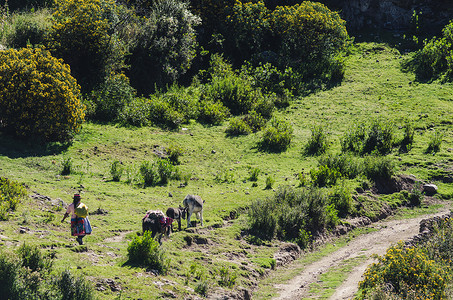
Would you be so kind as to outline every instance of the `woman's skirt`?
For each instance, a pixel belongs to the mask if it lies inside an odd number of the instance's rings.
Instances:
[[[71,221],[71,235],[74,236],[83,236],[92,233],[92,229],[88,217],[84,218],[72,218]]]

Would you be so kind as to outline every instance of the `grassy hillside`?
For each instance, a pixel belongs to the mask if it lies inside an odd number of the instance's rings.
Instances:
[[[383,44],[364,43],[358,44],[346,58],[346,75],[341,85],[329,90],[294,99],[290,107],[275,113],[290,122],[294,129],[294,137],[288,150],[281,153],[260,152],[257,146],[261,133],[232,138],[225,135],[227,122],[220,126],[205,126],[192,122],[177,132],[164,131],[158,128],[127,128],[87,123],[72,144],[43,146],[19,141],[0,135],[0,175],[25,184],[31,197],[22,202],[9,220],[0,222],[0,243],[7,247],[15,247],[23,243],[37,245],[46,251],[56,252],[55,268],[87,276],[96,287],[96,293],[101,299],[136,298],[148,299],[196,295],[195,289],[205,282],[209,294],[219,293],[220,269],[227,267],[227,273],[238,275],[234,290],[245,289],[276,262],[272,258],[280,243],[267,243],[260,247],[249,244],[242,234],[247,218],[239,213],[254,200],[272,195],[274,191],[265,189],[265,180],[269,175],[275,179],[274,188],[283,185],[299,186],[297,174],[303,172],[308,175],[309,170],[317,165],[316,157],[304,156],[303,148],[311,134],[310,126],[323,125],[328,133],[331,153],[340,153],[340,138],[354,124],[379,118],[396,123],[398,137],[403,138],[403,124],[409,120],[415,127],[415,143],[408,153],[391,152],[390,156],[398,164],[398,173],[415,175],[419,179],[437,184],[439,188],[439,197],[449,199],[453,198],[453,186],[444,179],[453,173],[453,84],[415,83],[413,74],[401,72],[400,63],[411,54],[403,54]],[[186,194],[198,194],[205,200],[204,227],[189,231],[177,232],[162,243],[172,264],[168,276],[157,276],[148,270],[127,264],[127,244],[141,229],[141,218],[148,209],[163,209],[180,204]],[[139,165],[144,161],[153,161],[173,144],[184,149],[178,168],[187,180],[173,180],[166,186],[143,187],[137,183]],[[86,245],[78,247],[69,232],[69,224],[60,223],[65,208],[79,188],[91,212],[90,219],[95,231],[86,240]],[[124,174],[120,182],[114,182],[109,172],[114,160],[120,160],[130,175]],[[441,150],[434,155],[424,153],[435,132],[442,133]],[[60,175],[64,161],[72,161],[73,172],[66,176]],[[249,179],[251,170],[257,167],[260,171],[256,187]],[[358,186],[361,178],[345,183],[352,187]],[[239,214],[239,218],[228,219]]]

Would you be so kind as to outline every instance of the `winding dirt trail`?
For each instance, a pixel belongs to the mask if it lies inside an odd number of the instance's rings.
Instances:
[[[419,233],[419,224],[421,220],[436,216],[441,216],[449,213],[449,209],[444,208],[440,212],[430,215],[426,215],[411,219],[381,221],[372,225],[377,231],[358,236],[346,246],[313,263],[307,265],[301,273],[286,283],[274,285],[281,294],[273,300],[285,300],[302,299],[305,297],[312,297],[309,293],[310,284],[318,282],[320,275],[326,272],[331,268],[341,265],[345,260],[352,259],[359,256],[364,256],[368,258],[363,261],[352,270],[348,275],[347,279],[338,287],[330,298],[331,300],[352,299],[357,291],[359,281],[362,279],[362,275],[366,269],[368,265],[375,261],[370,257],[374,254],[383,255],[390,246],[402,240],[407,240]]]

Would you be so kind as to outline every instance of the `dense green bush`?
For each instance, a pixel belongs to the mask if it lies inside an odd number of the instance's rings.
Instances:
[[[280,187],[272,198],[268,198],[264,200],[258,200],[253,202],[248,212],[248,217],[249,227],[252,233],[262,238],[269,239],[276,237],[285,240],[300,242],[301,246],[308,245],[306,240],[323,232],[327,229],[335,225],[337,220],[336,211],[329,206],[326,194],[320,189],[315,188],[303,189],[294,189],[290,187]]]
[[[387,157],[377,156],[366,156],[364,162],[364,172],[365,176],[371,180],[375,181],[380,180],[390,180],[395,173],[395,166],[391,159]]]
[[[130,125],[139,127],[149,125],[150,121],[149,119],[150,113],[150,108],[149,101],[151,100],[141,97],[136,97],[130,102],[125,105],[119,116],[120,123],[124,125]]]
[[[166,151],[168,159],[172,164],[176,165],[180,164],[179,158],[184,154],[184,150],[181,146],[174,144],[172,144],[166,148]]]
[[[229,124],[226,130],[226,133],[231,136],[246,135],[251,134],[252,130],[245,120],[241,117],[236,117],[231,119],[230,118]]]
[[[19,50],[12,49],[0,52],[0,102],[0,111],[3,129],[13,133],[18,136],[40,138],[49,141],[69,141],[74,134],[78,132],[84,119],[84,107],[80,101],[80,89],[75,80],[70,74],[69,67],[57,59],[51,56],[49,52],[41,49],[23,48]]]
[[[335,185],[338,180],[342,176],[340,172],[336,169],[332,169],[325,165],[321,165],[316,169],[311,169],[310,172],[310,176],[312,181],[315,186],[322,187],[327,186],[331,186]]]
[[[8,218],[9,212],[11,210],[15,210],[21,199],[25,197],[27,193],[25,187],[21,184],[17,182],[9,180],[8,178],[0,177],[0,220],[4,220]]]
[[[234,48],[234,56],[236,56],[239,61],[246,60],[268,48],[268,44],[270,40],[271,34],[270,20],[269,16],[271,12],[267,9],[262,1],[252,2],[246,2],[236,1],[233,6],[226,20],[228,29],[227,34],[228,41],[232,43]]]
[[[117,74],[113,73],[106,77],[105,81],[93,90],[90,97],[94,104],[94,110],[90,117],[96,120],[104,121],[117,122],[119,119],[124,108],[134,100],[136,93],[129,83],[129,79],[123,74]]]
[[[318,126],[312,126],[311,130],[311,134],[310,138],[304,148],[304,152],[308,155],[319,155],[325,153],[328,148],[328,142],[327,135],[326,135],[324,127],[320,125],[316,125]]]
[[[6,32],[6,45],[13,48],[23,48],[30,44],[31,45],[43,45],[45,42],[45,36],[51,25],[50,21],[50,14],[48,10],[41,10],[37,12],[16,14],[12,15],[10,19],[11,25],[11,29]]]
[[[338,215],[341,217],[345,217],[351,214],[354,210],[352,197],[351,192],[345,185],[337,185],[339,186],[335,186],[329,195],[329,199],[330,203],[334,205],[335,209],[338,211]]]
[[[276,46],[280,59],[279,63],[283,66],[289,66],[297,68],[303,73],[309,73],[319,75],[325,72],[329,67],[332,57],[340,51],[345,48],[348,38],[344,20],[342,20],[337,12],[332,12],[324,4],[309,1],[305,1],[300,4],[296,4],[292,6],[279,6],[271,13],[271,24],[273,33],[278,44]],[[315,69],[309,66],[314,65]]]
[[[200,122],[214,125],[218,125],[222,123],[230,114],[229,109],[219,102],[214,102],[210,100],[201,100],[200,103],[200,109],[198,119]]]
[[[342,152],[351,152],[362,155],[371,153],[383,155],[390,153],[395,143],[395,131],[394,124],[388,121],[380,120],[373,120],[370,125],[362,124],[356,125],[348,130],[344,135],[341,141]]]
[[[171,130],[178,129],[184,120],[184,115],[176,110],[172,105],[163,98],[159,97],[159,95],[152,95],[148,102],[149,108],[149,120],[155,125],[160,126],[164,128],[171,129]]]
[[[338,171],[341,175],[343,177],[351,179],[355,178],[361,174],[363,169],[363,164],[359,160],[359,159],[349,154],[345,153],[338,155],[334,155],[330,153],[319,157],[318,162],[319,166],[326,166],[330,169],[334,169]]]
[[[112,164],[110,169],[110,173],[113,181],[119,182],[124,171],[124,168],[119,160],[115,160]]]
[[[144,182],[145,186],[154,186],[158,184],[162,184],[164,185],[168,183],[172,179],[179,179],[180,177],[179,171],[177,167],[172,164],[169,160],[165,159],[159,159],[154,162],[145,161],[141,163],[139,170]]]
[[[178,79],[185,73],[191,65],[196,53],[196,33],[194,28],[200,23],[200,19],[189,11],[188,3],[177,0],[171,0],[167,1],[159,0],[153,3],[150,10],[149,16],[137,19],[137,23],[133,32],[136,32],[131,39],[131,54],[129,62],[131,67],[129,71],[129,76],[132,86],[136,88],[139,94],[147,95],[155,91],[155,87],[162,88]]]
[[[65,271],[60,274],[53,272],[51,253],[45,255],[35,246],[31,246],[23,244],[14,252],[0,251],[0,291],[2,299],[19,300],[26,299],[37,300],[44,299],[67,300],[71,299],[82,300],[89,300],[94,298],[93,290],[89,282],[81,278],[76,279],[69,271]]]
[[[127,250],[128,254],[129,262],[134,264],[138,264],[150,269],[158,270],[161,274],[166,274],[169,268],[170,264],[170,259],[167,258],[164,250],[160,247],[158,242],[150,236],[153,234],[149,231],[145,231],[142,236],[136,236],[128,246]]]
[[[245,114],[252,109],[255,103],[261,100],[262,96],[259,90],[254,89],[249,82],[245,81],[237,75],[231,75],[233,76],[219,77],[214,77],[210,84],[206,85],[202,93],[202,98],[215,102],[219,102],[228,108],[233,115],[238,115]]]
[[[284,151],[288,148],[291,142],[293,134],[293,128],[288,122],[274,118],[273,117],[264,130],[260,141],[259,142],[259,147],[264,150],[277,152]]]
[[[255,132],[259,131],[265,126],[267,121],[261,114],[254,110],[252,110],[247,114],[243,116],[243,119],[247,124],[253,132]]]
[[[55,56],[62,59],[71,66],[71,72],[81,86],[84,93],[89,92],[95,87],[102,83],[109,73],[117,70],[123,66],[125,51],[123,44],[115,33],[115,27],[119,22],[117,12],[117,7],[114,0],[57,0],[55,10],[52,20],[53,22],[49,35],[48,47]]]
[[[453,22],[451,22],[442,29],[442,37],[440,38],[435,37],[428,41],[424,41],[424,47],[415,54],[412,59],[406,62],[405,66],[410,70],[414,71],[418,79],[423,81],[436,79],[440,77],[444,77],[441,79],[451,81],[453,77],[452,56],[453,46]]]

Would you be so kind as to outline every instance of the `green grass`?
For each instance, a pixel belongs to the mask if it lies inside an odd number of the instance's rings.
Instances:
[[[45,251],[54,251],[56,255],[55,267],[61,269],[68,268],[76,274],[82,274],[94,283],[102,284],[103,280],[112,279],[124,288],[120,297],[149,299],[163,297],[170,291],[180,297],[191,294],[186,285],[194,289],[200,281],[186,276],[191,264],[195,262],[206,268],[209,281],[214,284],[218,279],[215,270],[222,266],[235,266],[238,273],[237,286],[246,286],[270,266],[273,254],[278,248],[278,242],[272,242],[260,247],[247,243],[241,233],[246,224],[245,216],[241,216],[225,225],[223,219],[259,198],[272,196],[272,189],[266,189],[266,177],[271,176],[275,181],[273,188],[283,185],[299,186],[299,172],[306,174],[317,165],[316,157],[304,156],[303,150],[311,134],[310,128],[315,125],[323,126],[330,142],[330,152],[339,153],[341,137],[351,125],[381,117],[392,121],[397,125],[396,135],[403,138],[403,126],[406,121],[412,122],[415,129],[414,147],[407,153],[399,153],[396,149],[389,155],[398,165],[398,173],[411,174],[425,181],[438,178],[436,170],[452,171],[453,123],[453,84],[416,83],[412,74],[401,72],[399,64],[406,57],[383,44],[359,43],[352,54],[346,58],[345,80],[335,88],[295,99],[287,109],[276,112],[276,116],[291,123],[295,135],[287,151],[280,153],[260,152],[257,147],[261,133],[229,138],[225,133],[228,121],[219,126],[204,126],[194,122],[184,125],[180,131],[170,132],[153,127],[135,129],[87,123],[70,145],[51,144],[47,146],[15,140],[0,134],[0,175],[26,184],[29,194],[39,193],[50,197],[53,201],[28,199],[22,203],[6,222],[0,222],[1,244],[10,247],[20,245],[23,241],[40,246]],[[163,242],[173,266],[168,275],[156,278],[144,269],[126,265],[128,244],[136,233],[141,231],[141,219],[147,210],[178,206],[188,193],[199,195],[206,201],[204,211],[205,229],[196,233],[177,232]],[[172,180],[167,185],[142,188],[137,177],[138,168],[143,161],[153,161],[170,146],[177,146],[183,149],[178,168],[184,174],[191,174],[187,186],[182,187],[183,180]],[[69,225],[60,223],[64,211],[57,204],[60,198],[66,205],[80,188],[83,201],[92,213],[99,208],[108,213],[89,216],[95,232],[86,238],[86,248],[80,250],[69,233]],[[433,155],[425,153],[434,130],[444,134],[440,151]],[[132,175],[123,174],[120,182],[113,181],[110,172],[111,164],[117,159]],[[431,180],[438,185],[440,196],[446,199],[453,197],[453,185],[438,179]],[[208,245],[198,244],[188,247],[184,237],[197,235],[207,239]],[[115,299],[119,294],[108,289],[96,292],[101,299]],[[73,173],[62,177],[63,161],[71,157]],[[260,169],[255,188],[249,178],[252,169]],[[289,278],[298,272],[285,268],[281,279]],[[234,180],[219,180],[219,172],[233,176]],[[338,249],[338,245],[325,245],[326,252]],[[358,187],[360,180],[345,183],[352,188]],[[311,254],[308,259],[316,259],[323,251]],[[155,281],[166,282],[160,289]],[[24,234],[19,234],[20,228],[26,228]],[[369,202],[369,211],[376,204]]]

